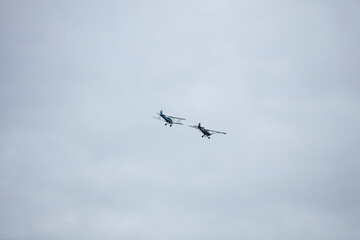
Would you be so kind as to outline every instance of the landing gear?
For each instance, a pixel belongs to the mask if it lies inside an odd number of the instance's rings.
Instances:
[[[172,127],[172,124],[169,126]]]

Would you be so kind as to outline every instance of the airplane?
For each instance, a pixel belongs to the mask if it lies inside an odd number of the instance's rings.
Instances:
[[[213,134],[219,133],[221,134],[225,134],[227,133],[223,132],[207,129],[201,126],[201,123],[197,124],[199,125],[195,125],[191,126],[191,125],[188,126],[199,130],[203,133],[202,137],[206,136],[206,138],[207,136],[209,140],[211,138],[209,137]]]
[[[165,127],[168,123],[171,128],[173,124],[183,125],[184,124],[180,122],[183,120],[187,120],[186,119],[177,117],[170,116],[163,114],[163,112],[161,109],[160,113],[156,113],[160,116],[156,117],[153,118],[160,120],[167,122],[165,124]]]

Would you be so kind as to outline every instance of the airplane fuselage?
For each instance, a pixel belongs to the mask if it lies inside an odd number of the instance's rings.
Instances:
[[[168,117],[165,115],[161,113],[160,114],[160,115],[167,123],[172,124],[173,124],[173,120],[169,117]]]
[[[210,133],[203,127],[199,127],[199,129],[205,136],[209,136],[212,134]]]

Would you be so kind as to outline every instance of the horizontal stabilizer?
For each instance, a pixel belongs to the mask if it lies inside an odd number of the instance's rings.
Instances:
[[[158,120],[166,122],[161,118],[159,117],[154,117],[154,116],[152,117]]]

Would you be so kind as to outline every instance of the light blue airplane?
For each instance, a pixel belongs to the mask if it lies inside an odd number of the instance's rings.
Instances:
[[[187,120],[186,119],[177,117],[175,117],[163,114],[163,112],[161,109],[160,113],[156,113],[160,116],[156,117],[153,118],[166,122],[165,125],[165,127],[168,123],[170,127],[174,124],[182,125],[184,124],[180,122],[183,120]]]

